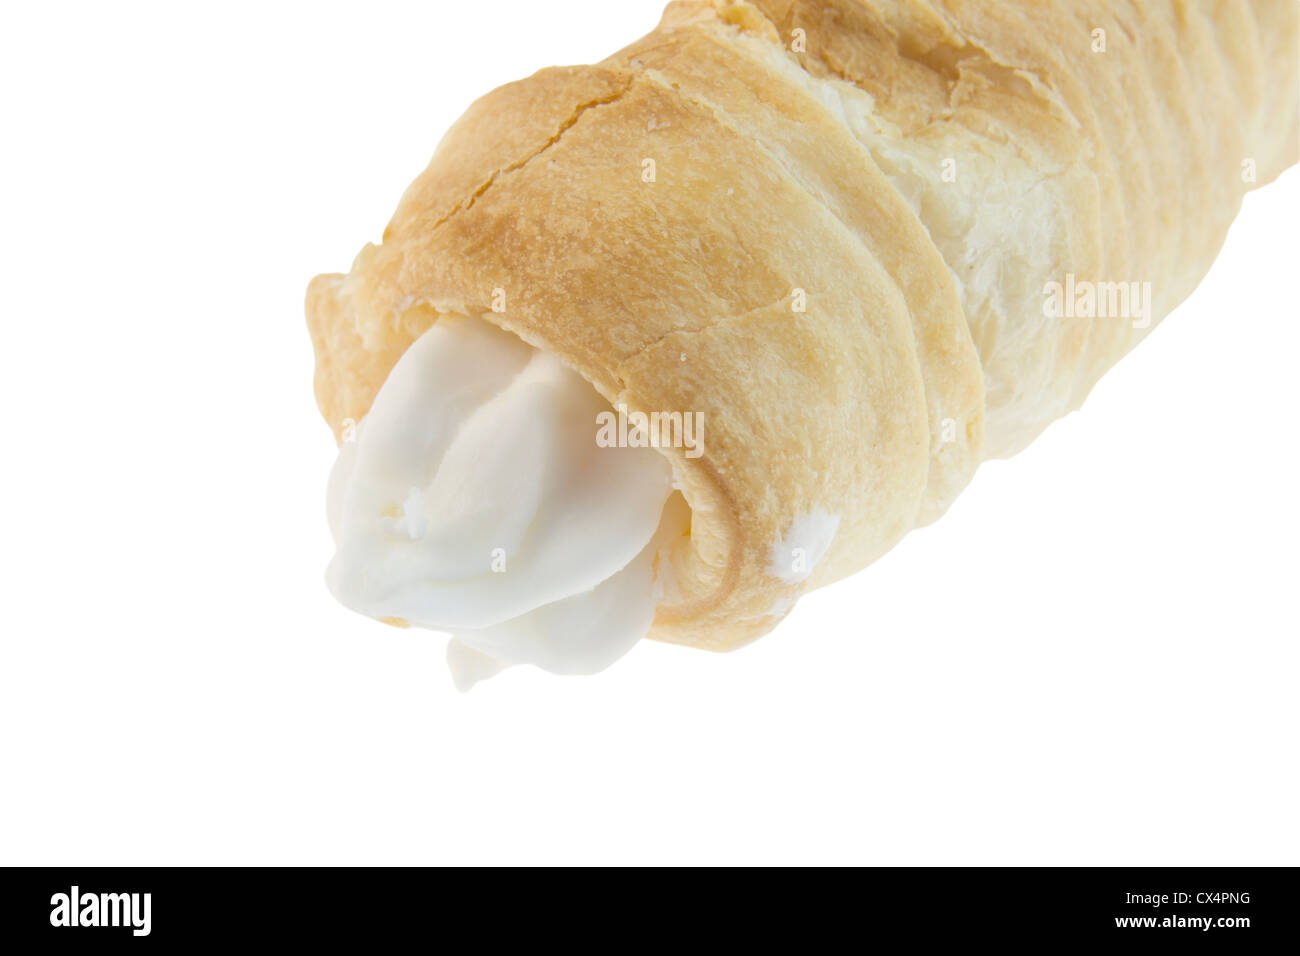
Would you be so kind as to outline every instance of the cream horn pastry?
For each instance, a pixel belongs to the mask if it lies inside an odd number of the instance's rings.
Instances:
[[[1207,271],[1245,194],[1298,160],[1297,4],[1292,0],[756,0],[671,3],[656,31],[597,65],[549,69],[483,96],[446,134],[426,171],[408,188],[379,245],[365,245],[347,275],[320,275],[307,290],[318,404],[341,443],[327,498],[336,551],[326,581],[341,603],[375,619],[450,632],[449,658],[462,686],[516,662],[583,674],[609,665],[643,637],[726,651],[773,629],[802,594],[865,568],[913,528],[939,517],[985,458],[1013,456],[1055,419],[1079,407],[1096,381],[1191,291]]]

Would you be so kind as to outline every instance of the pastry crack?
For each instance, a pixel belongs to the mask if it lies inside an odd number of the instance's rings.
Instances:
[[[548,139],[536,150],[525,158],[493,171],[484,182],[473,191],[467,199],[458,204],[432,224],[430,231],[436,230],[457,215],[469,210],[501,177],[523,169],[558,143],[568,131],[574,127],[587,112],[616,102],[625,96],[632,86],[633,77],[629,75],[621,87],[609,95],[581,103]]]

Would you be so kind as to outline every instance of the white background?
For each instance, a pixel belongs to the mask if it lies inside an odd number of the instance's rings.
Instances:
[[[655,26],[659,1],[424,3],[179,5],[7,5],[0,17],[0,237],[3,266],[0,678],[0,864],[672,862],[1251,864],[1300,862],[1297,607],[1297,220],[1300,172],[1250,198],[1200,291],[1098,386],[1089,403],[1013,461],[987,464],[948,515],[859,576],[805,599],[776,633],[725,657],[646,642],[599,678],[563,679],[520,668],[460,696],[444,671],[442,635],[380,627],[334,605],[321,582],[330,547],[322,496],[334,445],[314,406],[302,292],[316,272],[345,271],[364,241],[376,241],[403,188],[424,166],[442,132],[476,95],[549,64],[595,61]]]

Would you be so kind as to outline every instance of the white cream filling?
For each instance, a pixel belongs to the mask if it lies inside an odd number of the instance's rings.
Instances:
[[[462,689],[510,664],[529,663],[560,674],[592,673],[612,664],[649,630],[655,611],[655,556],[685,530],[690,515],[679,495],[664,509],[672,490],[671,468],[654,448],[600,447],[595,440],[597,414],[610,408],[590,384],[556,358],[481,320],[446,316],[412,344],[390,373],[367,415],[342,447],[330,478],[327,508],[337,551],[326,573],[328,588],[342,604],[369,617],[453,632],[448,661]]]
[[[796,517],[781,538],[774,542],[769,549],[768,572],[786,584],[800,584],[811,576],[817,565],[829,550],[839,526],[840,517],[813,508],[809,513]]]

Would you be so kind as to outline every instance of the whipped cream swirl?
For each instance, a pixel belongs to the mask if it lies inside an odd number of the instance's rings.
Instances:
[[[369,411],[342,445],[330,479],[327,508],[337,551],[326,572],[327,587],[343,605],[375,619],[452,632],[448,662],[461,689],[512,664],[528,663],[561,674],[593,673],[612,664],[648,632],[655,614],[656,555],[687,530],[690,512],[674,492],[668,460],[651,448],[600,447],[595,440],[597,414],[610,408],[589,383],[559,360],[482,320],[445,316],[413,343],[392,370]]]

